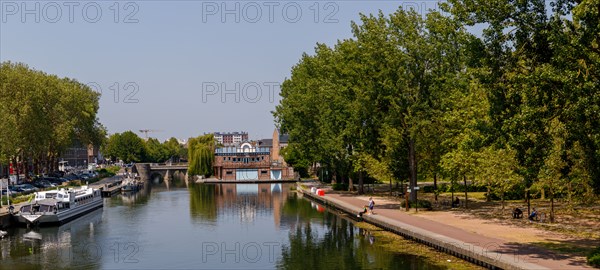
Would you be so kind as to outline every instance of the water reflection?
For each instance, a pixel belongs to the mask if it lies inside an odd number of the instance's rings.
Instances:
[[[99,246],[95,244],[94,240],[95,228],[102,223],[102,209],[97,209],[90,213],[60,227],[46,227],[30,229],[22,228],[14,228],[9,231],[11,237],[0,242],[2,265],[2,269],[61,268],[59,269],[80,268],[94,269],[100,266],[99,256],[101,252]]]
[[[236,218],[242,223],[253,223],[257,216],[272,216],[275,226],[278,227],[281,219],[281,209],[288,197],[288,192],[283,192],[284,185],[280,183],[267,183],[265,184],[228,184],[192,185],[190,188],[191,192],[190,201],[190,210],[192,218],[210,222],[216,222],[219,216],[232,218]],[[289,185],[286,186],[289,191]]]
[[[421,258],[418,254],[408,255],[389,251],[384,246],[388,244],[384,239],[376,239],[372,232],[356,228],[353,222],[301,197],[290,189],[293,185],[283,184],[224,184],[220,185],[192,184],[186,189],[184,181],[173,180],[170,184],[150,181],[140,192],[128,196],[119,195],[105,199],[105,207],[59,227],[39,228],[30,231],[24,228],[12,229],[8,237],[0,240],[0,268],[7,269],[218,269],[244,268],[263,269],[357,269],[370,268],[397,269],[439,269]]]

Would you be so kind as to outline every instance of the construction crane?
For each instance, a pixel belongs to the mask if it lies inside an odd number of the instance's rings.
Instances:
[[[163,130],[158,130],[146,129],[142,129],[138,131],[141,133],[144,133],[145,134],[145,138],[147,141],[148,137],[148,133],[151,132],[160,132]]]

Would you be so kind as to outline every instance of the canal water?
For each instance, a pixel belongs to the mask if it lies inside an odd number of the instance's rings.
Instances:
[[[353,222],[327,210],[292,191],[293,184],[198,184],[186,186],[184,182],[176,182],[167,186],[164,182],[147,183],[141,192],[130,196],[120,195],[105,199],[105,207],[59,227],[36,228],[32,230],[17,228],[9,230],[9,235],[0,241],[0,269],[275,269],[443,269],[424,260],[422,256],[392,252],[378,244],[378,240],[368,231],[357,228]]]

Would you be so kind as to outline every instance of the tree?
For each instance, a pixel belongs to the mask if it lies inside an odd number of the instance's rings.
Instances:
[[[208,134],[194,138],[190,138],[188,141],[188,154],[189,152],[188,160],[189,163],[188,168],[188,175],[198,175],[207,176],[211,175],[213,171],[213,167],[215,147],[215,142],[214,138],[212,134]]]
[[[548,124],[558,118],[567,127],[565,137],[567,148],[576,145],[582,145],[585,153],[581,163],[587,172],[581,175],[590,175],[598,194],[600,191],[600,175],[599,142],[596,138],[600,128],[600,119],[596,110],[600,103],[598,87],[599,77],[598,23],[600,16],[597,6],[591,3],[597,1],[552,1],[549,6],[546,1],[534,0],[512,2],[492,1],[471,1],[451,0],[442,7],[466,25],[484,24],[483,38],[483,68],[489,71],[480,80],[488,93],[493,130],[489,134],[496,136],[498,143],[507,144],[516,151],[516,159],[519,165],[519,174],[523,177],[529,199],[529,189],[548,181],[549,167],[560,165],[554,153],[554,147]],[[567,170],[573,165],[566,164]]]
[[[517,163],[515,159],[516,152],[510,148],[506,149],[501,148],[497,150],[494,146],[489,146],[477,153],[477,164],[478,170],[476,171],[474,179],[476,184],[488,187],[488,199],[492,191],[500,196],[502,204],[502,209],[504,209],[505,194],[517,185],[522,182],[522,177],[516,173],[517,169]]]
[[[145,149],[146,147],[147,155],[145,161],[148,162],[152,162],[159,163],[164,162],[170,158],[170,156],[167,147],[163,144],[160,143],[157,139],[153,138],[148,138],[145,142]]]
[[[177,162],[183,157],[187,157],[187,153],[183,153],[184,148],[179,142],[176,138],[172,137],[169,140],[164,143],[165,149],[166,147],[168,157],[173,161],[177,161]]]
[[[131,131],[127,131],[120,134],[116,133],[110,136],[106,145],[103,151],[104,154],[114,160],[121,160],[127,163],[134,162],[141,162],[145,161],[147,157],[147,153],[144,141],[138,135]]]
[[[0,124],[0,159],[9,160],[14,164],[18,174],[28,171],[27,164],[31,161],[34,167],[34,173],[47,172],[58,168],[58,155],[72,144],[77,141],[85,145],[91,144],[100,145],[105,135],[105,129],[98,121],[97,117],[99,94],[74,79],[62,78],[39,71],[31,69],[26,64],[5,62],[0,65],[0,114],[3,120]]]

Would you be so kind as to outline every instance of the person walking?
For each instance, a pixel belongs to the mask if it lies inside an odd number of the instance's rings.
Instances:
[[[373,211],[375,203],[372,197],[369,198],[369,203],[368,205],[370,212],[371,215],[375,213]]]

